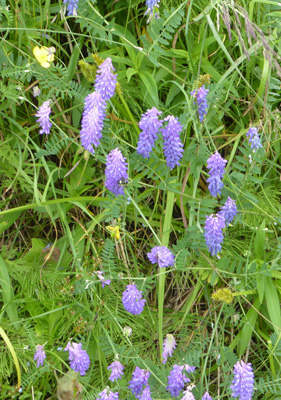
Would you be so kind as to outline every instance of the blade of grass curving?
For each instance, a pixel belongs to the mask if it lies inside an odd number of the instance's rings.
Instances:
[[[16,368],[18,381],[17,388],[19,389],[21,386],[21,372],[19,362],[16,353],[12,344],[9,339],[4,330],[0,327],[0,334],[2,337],[7,346],[10,351]]]

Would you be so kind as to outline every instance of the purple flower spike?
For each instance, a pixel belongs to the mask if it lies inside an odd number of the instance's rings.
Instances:
[[[241,400],[250,400],[252,399],[254,384],[254,376],[252,367],[250,362],[247,364],[242,361],[238,361],[234,367],[234,378],[230,387],[232,391],[232,397],[238,398]]]
[[[128,387],[136,397],[139,397],[143,389],[143,386],[147,386],[150,373],[148,370],[141,369],[138,367],[136,367],[134,372],[133,372],[131,381],[129,381],[129,385]]]
[[[119,400],[119,393],[117,392],[114,393],[108,390],[110,389],[108,387],[105,389],[100,393],[99,394],[100,398],[99,396],[96,400]]]
[[[205,115],[207,115],[207,111],[208,107],[207,100],[206,98],[209,91],[208,89],[205,89],[204,84],[202,87],[198,88],[197,93],[195,90],[191,92],[191,96],[192,95],[195,97],[196,101],[194,104],[196,104],[197,102],[198,107],[199,119],[202,124]]]
[[[155,144],[155,140],[157,139],[157,135],[159,131],[159,129],[162,125],[163,121],[158,121],[158,117],[162,112],[158,111],[154,106],[153,108],[147,111],[143,114],[139,123],[139,126],[141,130],[140,134],[137,148],[137,152],[145,158],[149,158],[152,150]]]
[[[218,213],[218,215],[222,216],[225,220],[225,222],[227,226],[232,222],[234,218],[237,214],[238,213],[235,201],[229,197],[228,198],[224,205]]]
[[[195,400],[193,393],[189,390],[185,390],[187,391],[184,391],[184,395],[181,400]]]
[[[164,141],[163,145],[164,155],[166,159],[167,166],[172,170],[176,165],[180,165],[179,162],[181,160],[183,153],[183,145],[180,139],[180,133],[182,130],[183,126],[179,123],[178,119],[170,115],[163,120],[169,122],[165,127],[161,129],[163,136]]]
[[[180,366],[176,364],[175,364],[172,369],[169,376],[168,377],[168,385],[166,389],[170,392],[173,397],[178,397],[181,391],[184,387],[186,382],[187,384],[191,380],[183,374],[183,372],[184,366]]]
[[[205,393],[202,398],[202,400],[213,400],[211,396],[210,396],[208,392],[205,392]]]
[[[121,151],[117,148],[109,153],[106,158],[106,167],[105,171],[106,179],[105,184],[108,190],[109,190],[117,196],[120,194],[124,194],[124,188],[120,185],[120,181],[128,182],[127,164],[125,160],[127,159],[122,156]]]
[[[82,349],[82,343],[76,344],[78,343],[72,343],[69,341],[64,351],[69,351],[70,368],[74,370],[76,372],[80,372],[81,376],[85,375],[85,374],[88,369],[90,365],[90,360],[88,355],[86,351]]]
[[[134,315],[138,315],[142,313],[145,303],[145,299],[142,299],[142,292],[138,290],[135,284],[131,284],[133,285],[127,285],[127,287],[123,294],[122,300],[125,310],[129,312]]]
[[[117,79],[117,75],[116,75],[112,72],[115,71],[110,58],[107,58],[99,67],[97,71],[95,85],[95,90],[99,92],[100,93],[102,98],[107,101],[108,100],[114,95],[116,87]]]
[[[150,387],[148,384],[143,391],[140,397],[138,398],[141,400],[152,400],[151,396]]]
[[[215,197],[219,194],[221,194],[221,190],[223,186],[223,184],[221,180],[222,179],[225,172],[225,164],[228,162],[222,158],[218,152],[215,152],[207,161],[207,167],[209,170],[210,177],[207,180],[208,184],[209,182],[208,188],[212,196]]]
[[[109,378],[109,379],[112,383],[114,380],[121,379],[121,378],[124,373],[123,374],[124,366],[117,360],[113,362],[107,369],[111,369],[111,374]]]
[[[106,103],[101,96],[99,92],[93,92],[86,97],[84,101],[84,111],[82,117],[82,123],[81,121],[82,128],[80,132],[81,143],[83,147],[91,153],[94,154],[93,146],[98,147],[102,136],[102,132],[104,121],[106,114],[105,112],[106,108]]]
[[[37,363],[36,367],[39,368],[40,365],[43,366],[44,359],[46,358],[46,354],[43,348],[45,346],[37,345],[36,348],[36,352],[34,356],[34,361],[38,360],[37,361]]]
[[[175,257],[171,252],[166,246],[157,246],[152,249],[150,253],[147,253],[148,258],[152,264],[154,264],[158,263],[159,267],[161,268],[171,266],[173,266],[175,261]]]
[[[176,342],[174,336],[171,334],[167,334],[166,337],[165,341],[164,339],[162,358],[163,358],[163,363],[164,365],[167,361],[168,356],[172,356],[173,352],[176,347]]]
[[[63,4],[67,4],[68,3],[67,7],[68,15],[69,16],[77,16],[77,11],[79,0],[64,0],[63,3]]]
[[[254,154],[257,150],[259,149],[257,148],[262,148],[262,147],[259,135],[258,134],[257,128],[253,127],[249,129],[246,135],[247,136],[252,149]]]
[[[149,18],[147,22],[147,23],[151,22],[153,18],[153,15],[154,7],[159,7],[160,0],[146,0],[146,3],[147,9],[145,13],[145,15],[149,14]],[[158,13],[155,13],[155,17],[156,19],[160,17],[159,16]]]
[[[225,227],[225,221],[223,217],[218,215],[214,216],[212,214],[206,218],[205,227],[204,226],[205,231],[204,236],[205,236],[206,244],[212,256],[217,254],[221,249],[221,244],[223,241],[223,230]]]
[[[42,129],[38,132],[41,134],[45,134],[44,133],[48,134],[50,133],[50,129],[52,125],[49,118],[51,112],[50,101],[45,101],[39,108],[36,114],[34,115],[39,118],[35,121],[38,122],[41,128]]]
[[[195,366],[190,366],[187,364],[184,365],[184,369],[185,369],[187,373],[194,373],[194,372],[196,368]]]

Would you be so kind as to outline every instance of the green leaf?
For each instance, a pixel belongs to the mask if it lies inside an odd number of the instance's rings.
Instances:
[[[256,234],[256,236],[254,242],[254,254],[257,259],[263,259],[264,252],[265,238],[265,219],[260,226]]]
[[[150,102],[150,105],[156,107],[160,106],[159,105],[158,93],[157,86],[155,80],[149,72],[145,70],[139,72],[139,75],[147,91],[151,97],[153,101],[153,103]]]
[[[14,301],[14,294],[13,289],[8,271],[6,264],[2,257],[0,255],[0,285],[2,288],[2,298],[4,305],[3,310],[5,310],[11,322],[14,323],[18,321],[18,317],[16,304],[12,301]]]
[[[270,320],[277,335],[281,334],[280,333],[281,325],[280,304],[280,299],[275,285],[271,277],[266,277],[265,280],[265,297],[267,308],[270,318]]]

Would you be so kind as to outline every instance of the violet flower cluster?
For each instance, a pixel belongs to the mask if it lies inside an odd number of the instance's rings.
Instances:
[[[79,0],[64,0],[63,3],[63,4],[67,4],[68,17],[69,16],[77,16],[77,11]]]
[[[194,96],[196,101],[195,102],[194,104],[198,106],[199,119],[201,123],[203,122],[205,114],[206,116],[207,114],[208,105],[207,102],[207,95],[209,91],[209,89],[205,89],[204,85],[201,87],[197,89],[199,90],[193,90],[190,94]]]
[[[107,387],[100,393],[99,394],[100,398],[99,396],[96,400],[119,400],[119,393],[117,392],[114,393],[110,391],[108,387]]]
[[[225,172],[225,165],[227,161],[223,159],[217,151],[207,160],[207,167],[209,170],[210,177],[207,180],[208,184],[209,182],[208,188],[212,196],[215,197],[219,194],[221,194],[221,190],[223,186],[222,179]]]
[[[46,354],[44,349],[43,347],[45,346],[41,345],[37,345],[36,347],[36,351],[34,357],[34,361],[38,360],[37,361],[37,364],[36,366],[38,369],[40,365],[43,366],[44,359],[46,358]]]
[[[173,116],[169,115],[169,116],[165,118],[163,122],[168,122],[166,126],[161,129],[164,141],[163,144],[164,155],[166,159],[167,166],[172,170],[176,165],[180,165],[179,161],[181,160],[183,153],[183,145],[180,139],[180,133],[182,130],[183,126],[179,123],[178,119]]]
[[[205,392],[205,393],[202,398],[202,400],[213,400],[211,396],[210,396],[208,392]]]
[[[176,342],[174,336],[171,334],[167,334],[163,344],[163,354],[162,352],[163,364],[164,364],[167,362],[168,356],[171,357],[175,348],[176,348]]]
[[[150,374],[151,373],[147,370],[141,369],[138,367],[136,367],[134,372],[133,372],[131,381],[129,381],[129,385],[128,387],[137,398],[140,396],[143,390],[143,387],[148,385],[148,381]],[[146,398],[148,395],[147,392],[148,392],[147,388],[145,394]],[[144,396],[143,400],[145,399],[145,397]],[[150,394],[150,389],[149,392]]]
[[[123,293],[122,299],[123,305],[126,311],[127,311],[134,315],[138,315],[142,313],[145,303],[145,299],[142,299],[142,292],[138,290],[135,284],[127,285],[126,289]]]
[[[205,230],[204,237],[205,235],[206,244],[212,256],[213,255],[217,255],[219,251],[221,251],[222,246],[221,245],[223,241],[223,229],[231,223],[238,212],[235,201],[229,197],[228,198],[224,205],[219,212],[215,215],[211,214],[212,215],[206,217],[205,225],[204,230]]]
[[[111,370],[111,374],[109,378],[110,381],[112,382],[118,379],[122,379],[121,378],[124,373],[123,374],[124,366],[117,360],[110,365],[109,365],[107,369]]]
[[[81,143],[84,148],[93,154],[94,154],[94,150],[93,146],[98,147],[102,136],[102,131],[106,114],[106,103],[114,94],[117,80],[117,76],[113,73],[114,69],[111,59],[107,58],[99,67],[97,71],[95,85],[95,91],[86,97],[84,103],[84,109],[81,122],[82,128],[80,132]]]
[[[137,152],[145,158],[149,158],[152,150],[155,144],[155,140],[157,139],[157,135],[159,131],[159,129],[162,125],[163,121],[158,120],[158,116],[162,113],[156,109],[158,108],[153,107],[152,109],[148,110],[143,114],[139,123],[139,126],[141,130],[140,134],[137,148]]]
[[[96,271],[97,276],[98,278],[102,283],[102,288],[106,287],[104,286],[106,285],[110,285],[111,281],[112,280],[107,279],[107,281],[103,275],[103,271]]]
[[[64,351],[69,351],[70,368],[74,370],[76,372],[80,372],[81,376],[85,375],[86,371],[89,369],[90,365],[90,359],[86,351],[82,349],[82,343],[73,343],[69,341]]]
[[[48,134],[50,133],[50,129],[52,125],[51,121],[50,120],[51,107],[50,106],[50,101],[48,100],[49,101],[45,101],[39,108],[36,114],[35,115],[38,119],[35,121],[39,123],[40,127],[41,128],[39,132],[40,134],[44,134],[44,133]]]
[[[84,101],[84,110],[81,123],[82,128],[80,132],[80,137],[82,146],[91,153],[94,154],[94,150],[93,146],[98,147],[100,143],[100,139],[102,138],[102,132],[104,121],[106,114],[106,102],[102,97],[100,93],[95,91],[87,96]]]
[[[167,165],[172,170],[176,165],[180,165],[179,163],[183,154],[183,144],[180,139],[180,133],[183,127],[176,117],[170,115],[162,120],[158,120],[158,116],[162,113],[154,107],[142,115],[139,126],[141,130],[139,137],[137,148],[137,152],[145,158],[149,158],[160,130],[163,136],[163,150]]]
[[[205,231],[204,236],[205,236],[206,244],[212,256],[217,254],[222,249],[221,245],[223,241],[223,230],[225,227],[225,219],[219,215],[215,215],[215,216],[212,214],[206,218],[205,227],[204,226]]]
[[[252,398],[254,386],[254,376],[252,367],[250,362],[247,364],[242,361],[238,361],[234,366],[234,378],[230,387],[232,391],[232,397],[236,398],[239,397],[239,400],[251,400]]]
[[[180,393],[184,388],[186,383],[190,382],[190,379],[183,373],[185,372],[189,373],[194,371],[195,367],[191,367],[187,365],[186,366],[182,366],[175,364],[174,364],[172,369],[168,377],[168,385],[166,389],[170,392],[171,396],[176,397],[178,397]]]
[[[154,7],[157,8],[159,6],[160,0],[146,0],[146,3],[147,9],[145,13],[145,15],[148,15],[149,17],[147,23],[149,23],[153,18]],[[160,17],[159,16],[158,13],[155,13],[154,16],[156,19]]]
[[[152,264],[156,264],[157,263],[160,268],[168,267],[169,266],[173,266],[175,261],[175,257],[169,249],[165,246],[157,246],[152,249],[150,253],[147,253],[148,258]]]
[[[253,127],[250,127],[246,135],[247,136],[252,149],[254,154],[258,149],[258,148],[262,148],[262,143],[261,145],[260,137],[259,137],[257,128]]]
[[[106,158],[106,167],[105,171],[106,179],[105,184],[108,189],[117,196],[120,194],[124,194],[124,190],[120,182],[122,181],[128,182],[128,176],[126,158],[124,158],[120,150],[116,148],[109,153]]]

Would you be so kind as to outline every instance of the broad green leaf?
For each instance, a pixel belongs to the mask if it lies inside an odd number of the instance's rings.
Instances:
[[[151,97],[153,101],[153,105],[152,103],[151,106],[159,107],[158,91],[157,86],[155,80],[149,72],[145,70],[139,72],[139,75],[147,91]]]
[[[272,327],[275,331],[278,336],[280,334],[281,326],[280,302],[280,299],[275,285],[271,277],[266,277],[265,280],[265,297],[267,308],[270,318],[271,324],[272,322]]]
[[[3,305],[3,310],[5,310],[11,322],[14,323],[18,321],[18,317],[16,304],[12,301],[14,301],[14,294],[13,289],[8,271],[6,264],[2,257],[0,255],[0,285],[2,289],[2,299],[4,306]]]

